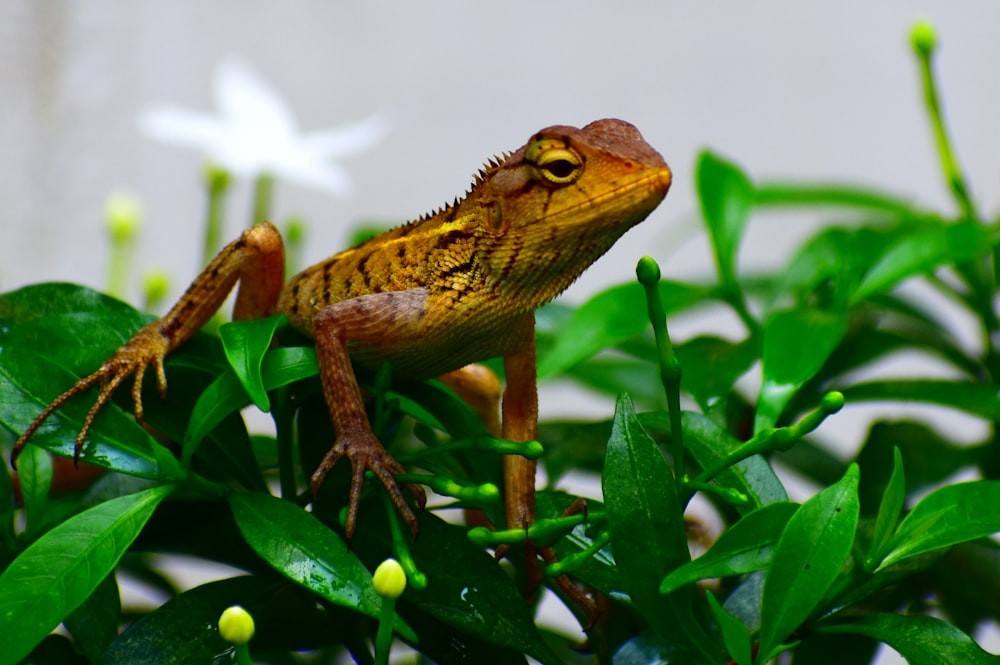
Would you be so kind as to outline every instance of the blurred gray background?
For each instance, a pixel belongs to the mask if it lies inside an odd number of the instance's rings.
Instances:
[[[360,220],[403,221],[432,209],[464,191],[477,167],[492,154],[521,146],[533,131],[550,124],[581,124],[610,115],[634,122],[675,169],[675,185],[665,204],[569,292],[576,301],[609,281],[631,278],[635,257],[647,252],[662,262],[666,275],[709,272],[710,256],[695,235],[691,169],[698,150],[709,146],[739,163],[755,176],[862,182],[895,190],[932,206],[950,208],[922,106],[916,66],[908,46],[908,31],[916,17],[927,16],[937,25],[942,46],[939,63],[948,114],[962,162],[973,176],[974,192],[988,212],[997,208],[1000,143],[997,120],[1000,6],[996,2],[870,2],[806,3],[782,0],[749,3],[526,1],[345,2],[246,0],[147,2],[5,0],[0,9],[0,290],[42,280],[69,280],[102,287],[107,256],[102,220],[104,198],[122,187],[140,196],[147,212],[137,267],[160,266],[172,272],[176,294],[198,270],[204,201],[199,179],[204,159],[198,152],[152,141],[136,128],[139,112],[157,102],[213,113],[213,71],[224,57],[238,55],[287,101],[304,132],[336,127],[380,112],[391,129],[376,147],[344,162],[356,186],[347,200],[285,182],[276,189],[275,218],[301,213],[310,223],[306,261],[318,260],[343,247],[350,226]],[[787,217],[778,224],[752,224],[743,266],[784,260],[777,238],[789,243],[801,233]],[[244,182],[232,191],[227,238],[247,222],[250,189]]]
[[[632,278],[635,259],[644,253],[658,258],[668,278],[711,274],[711,255],[697,228],[691,171],[698,151],[708,146],[741,164],[756,178],[857,182],[895,191],[936,209],[955,211],[939,171],[907,35],[915,18],[930,17],[940,36],[939,70],[951,132],[982,209],[995,216],[1000,200],[1000,135],[997,129],[1000,4],[986,0],[805,3],[788,0],[765,0],[751,3],[546,1],[470,2],[466,0],[344,2],[249,0],[123,2],[110,0],[4,0],[0,13],[0,291],[39,281],[68,280],[103,288],[108,252],[102,218],[105,198],[112,190],[127,189],[141,198],[146,214],[135,267],[168,269],[176,296],[199,269],[204,205],[201,153],[149,140],[138,129],[139,112],[158,102],[214,113],[213,71],[225,57],[239,56],[293,108],[302,132],[318,131],[380,114],[391,127],[378,146],[343,162],[355,185],[349,199],[279,181],[273,211],[278,222],[296,213],[309,221],[305,261],[317,261],[344,247],[351,226],[363,219],[395,224],[437,207],[465,190],[478,166],[492,154],[518,147],[538,128],[614,116],[632,121],[673,166],[676,181],[666,202],[566,294],[577,302],[604,285]],[[741,261],[744,268],[779,265],[811,227],[808,220],[784,215],[752,222]],[[240,180],[232,191],[226,236],[233,238],[249,219],[250,184]],[[579,408],[585,398],[545,399],[543,415]],[[610,412],[609,400],[600,400],[597,414]]]

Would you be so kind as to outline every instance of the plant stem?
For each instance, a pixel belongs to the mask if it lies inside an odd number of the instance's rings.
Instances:
[[[979,219],[978,213],[970,196],[966,179],[958,163],[942,117],[940,99],[936,78],[934,74],[932,61],[936,46],[936,40],[931,26],[927,23],[921,23],[914,27],[914,49],[918,57],[925,103],[929,114],[942,167],[946,180],[961,210],[963,216],[968,219]]]
[[[644,288],[647,302],[648,316],[653,328],[657,349],[661,380],[664,387],[671,427],[671,448],[674,460],[674,473],[676,478],[683,479],[686,474],[686,456],[681,424],[680,389],[682,370],[674,352],[667,328],[665,311],[659,292],[660,270],[655,260],[647,256],[640,259],[636,269],[637,278]]]
[[[251,221],[251,226],[260,222],[266,221],[270,219],[273,192],[274,178],[271,174],[265,173],[260,173],[255,180],[254,207],[253,214]]]
[[[202,265],[207,265],[215,256],[221,247],[222,232],[224,224],[223,218],[225,195],[231,180],[228,172],[219,167],[210,165],[206,168],[205,177],[208,193],[208,197],[205,226],[203,240],[203,252]]]

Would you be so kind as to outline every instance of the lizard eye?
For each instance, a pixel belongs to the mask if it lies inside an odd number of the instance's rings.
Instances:
[[[536,165],[545,179],[556,184],[564,184],[574,181],[581,174],[582,160],[576,153],[568,149],[552,147],[541,152],[536,159]]]

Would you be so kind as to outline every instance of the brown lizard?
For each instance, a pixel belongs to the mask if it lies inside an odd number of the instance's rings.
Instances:
[[[484,166],[467,195],[437,212],[377,236],[303,271],[282,287],[284,258],[281,236],[267,221],[249,229],[216,256],[165,316],[141,329],[95,372],[79,381],[44,409],[16,442],[11,464],[42,422],[67,400],[98,384],[101,390],[75,441],[78,457],[93,420],[118,386],[131,375],[136,418],[142,420],[141,381],[147,366],[154,366],[161,395],[167,390],[163,359],[208,321],[239,281],[233,317],[241,320],[284,313],[293,327],[315,339],[322,387],[337,437],[310,480],[314,495],[335,463],[346,456],[353,465],[346,533],[354,533],[365,470],[371,470],[388,491],[399,512],[415,535],[416,517],[393,476],[404,471],[372,433],[352,365],[371,366],[391,360],[394,377],[418,380],[461,371],[468,364],[503,355],[507,383],[502,402],[502,438],[526,442],[536,437],[537,405],[534,310],[563,291],[627,230],[644,219],[665,198],[672,176],[664,160],[630,123],[609,118],[578,128],[554,125],[535,134],[525,146]],[[534,521],[535,463],[515,454],[504,459],[505,507],[509,528],[525,528]],[[422,507],[425,493],[417,486],[406,486]]]

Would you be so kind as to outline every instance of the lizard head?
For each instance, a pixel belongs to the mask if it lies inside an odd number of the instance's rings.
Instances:
[[[621,235],[647,217],[664,198],[671,183],[671,172],[660,154],[649,145],[633,125],[620,120],[606,118],[583,127],[553,126],[537,132],[525,146],[484,168],[468,196],[459,205],[480,227],[477,233],[484,249],[482,267],[488,270],[499,289],[508,287],[534,295],[532,307],[556,296],[614,244]]]

